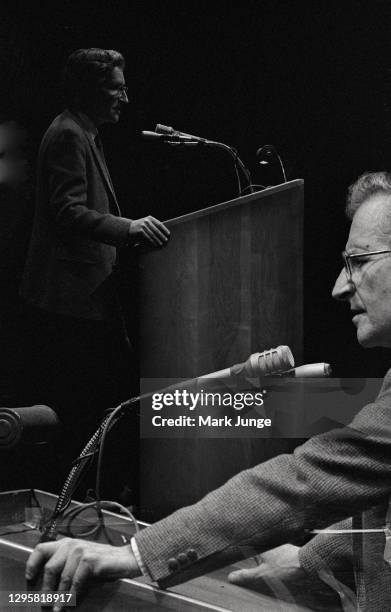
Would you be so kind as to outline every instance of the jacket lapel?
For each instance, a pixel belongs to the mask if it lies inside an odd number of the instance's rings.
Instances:
[[[112,182],[105,162],[103,158],[99,152],[92,136],[86,128],[81,118],[76,115],[67,109],[64,113],[74,121],[76,122],[78,126],[82,129],[84,134],[87,139],[89,144],[95,161],[103,178],[107,188],[110,193],[112,197],[114,208],[117,214],[121,216],[119,205],[117,200]]]
[[[120,211],[117,199],[115,194],[114,189],[105,161],[102,156],[98,150],[94,141],[90,134],[86,131],[85,133],[88,140],[95,160],[98,166],[103,177],[107,187],[111,194],[118,214],[120,214]]]

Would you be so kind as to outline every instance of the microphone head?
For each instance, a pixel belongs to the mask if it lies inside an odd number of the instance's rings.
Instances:
[[[175,134],[175,129],[174,131],[173,127],[162,125],[164,124],[157,124],[155,128],[155,132],[158,134],[171,135]]]
[[[0,449],[10,448],[17,445],[19,442],[38,443],[49,441],[57,432],[59,421],[56,413],[50,407],[43,405],[36,405],[32,406],[12,408],[0,407]]]
[[[276,348],[272,348],[261,353],[256,353],[250,356],[250,365],[252,372],[252,376],[265,376],[278,374],[294,367],[294,357],[289,347],[285,345],[281,345]]]
[[[268,144],[261,146],[256,152],[256,156],[259,157],[264,155],[266,156],[275,155],[276,153],[276,149],[274,145],[270,144]]]
[[[262,165],[266,165],[272,161],[272,160],[278,156],[277,151],[274,145],[269,145],[268,144],[261,146],[256,152],[256,157],[259,159],[258,163]]]

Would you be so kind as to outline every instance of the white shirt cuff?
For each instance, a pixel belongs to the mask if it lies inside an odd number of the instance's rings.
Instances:
[[[131,548],[138,565],[142,575],[152,578],[145,565],[143,561],[138,548],[137,543],[134,537],[132,537],[130,543]]]

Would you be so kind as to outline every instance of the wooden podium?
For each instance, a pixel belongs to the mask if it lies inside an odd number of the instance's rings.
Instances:
[[[140,285],[140,378],[191,378],[225,368],[247,359],[250,354],[283,344],[290,346],[297,363],[301,363],[303,346],[303,180],[296,180],[167,221],[172,237],[166,248],[141,254],[139,259]],[[231,439],[156,440],[141,439],[141,510],[149,520],[153,520],[179,507],[193,502],[237,472],[287,449],[287,443],[281,440]]]

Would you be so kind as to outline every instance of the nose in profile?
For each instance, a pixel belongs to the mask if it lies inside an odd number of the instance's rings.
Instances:
[[[332,298],[339,300],[347,300],[354,294],[355,290],[355,286],[352,280],[348,278],[348,277],[344,268],[343,267],[336,281],[332,291]]]

